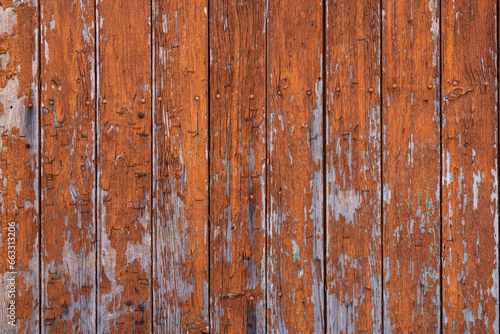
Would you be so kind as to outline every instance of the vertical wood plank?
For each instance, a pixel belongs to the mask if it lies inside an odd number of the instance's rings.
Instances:
[[[439,9],[437,0],[419,0],[410,2],[383,1],[383,20],[382,47],[383,77],[382,87],[383,105],[383,220],[384,332],[415,332],[438,333],[440,328],[440,153],[439,60]]]
[[[270,1],[268,29],[268,120],[268,208],[269,212],[267,234],[268,256],[267,266],[268,318],[268,328],[270,332],[323,332],[324,328],[323,219],[323,112],[322,107],[323,83],[322,72],[323,50],[322,1],[298,0]]]
[[[326,141],[327,205],[327,328],[328,333],[381,332],[382,319],[381,218],[381,174],[380,84],[381,14],[379,1],[356,1],[330,0],[327,4],[326,50],[327,70],[326,75],[327,137]]]
[[[442,57],[443,61],[442,84],[443,122],[442,131],[443,205],[443,324],[445,332],[466,332],[499,333],[498,248],[498,94],[497,42],[498,34],[497,1],[467,1],[459,0],[452,3],[442,1],[443,24],[442,29]]]
[[[151,159],[151,50],[150,1],[101,0],[97,3],[99,32],[98,71],[98,181],[99,287],[98,332],[111,333],[127,331],[134,332],[145,332],[151,330],[151,312],[152,308],[151,289]]]
[[[39,333],[39,328],[39,190],[39,138],[38,23],[38,8],[37,1],[20,1],[0,0],[0,181],[0,211],[1,215],[0,244],[0,325],[5,333]],[[11,222],[15,222],[16,232],[15,240],[10,240],[8,228]],[[10,318],[11,313],[7,308],[12,299],[15,303],[15,314]],[[8,256],[15,255],[15,268],[9,269]],[[12,282],[15,288],[14,298],[9,298]],[[13,320],[12,325],[7,322]],[[15,277],[15,282],[10,278]]]
[[[211,229],[211,272],[210,279],[212,332],[251,333],[264,333],[266,324],[265,225],[265,192],[266,154],[265,139],[266,135],[265,104],[266,99],[265,72],[266,48],[265,27],[266,3],[262,0],[238,2],[223,0],[210,0],[210,47],[211,53],[210,76],[211,106],[210,111],[211,157],[210,175],[211,181],[210,203]]]
[[[41,44],[44,50],[41,54],[41,162],[42,166],[41,187],[42,191],[41,222],[42,240],[41,244],[42,260],[42,331],[62,333],[95,332],[96,272],[95,221],[95,141],[95,64],[94,1],[83,1],[79,4],[61,1],[41,1]]]
[[[154,138],[155,142],[154,157],[155,216],[154,279],[154,331],[160,333],[192,333],[209,332],[208,261],[208,118],[207,89],[208,71],[207,0],[189,1],[154,1],[155,63],[155,93]]]

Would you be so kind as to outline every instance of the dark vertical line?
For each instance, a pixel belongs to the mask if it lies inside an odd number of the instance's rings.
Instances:
[[[383,17],[383,8],[384,4],[383,0],[380,0],[379,7],[379,18],[380,22],[379,31],[379,41],[380,45],[379,64],[380,75],[379,84],[379,90],[380,118],[379,122],[380,126],[380,177],[379,181],[380,183],[379,187],[380,191],[380,243],[381,285],[380,297],[381,299],[381,332],[384,333],[385,327],[385,303],[384,296],[385,288],[384,279],[385,281],[384,272],[384,197],[383,186],[384,176],[383,172],[384,160],[384,141],[383,118],[384,111],[383,94],[384,65],[383,42],[383,26],[384,22]]]
[[[327,284],[327,237],[327,207],[328,203],[327,198],[327,138],[327,113],[326,98],[327,76],[326,66],[327,60],[327,7],[328,3],[327,0],[322,0],[322,4],[323,10],[322,14],[323,26],[323,40],[322,51],[323,55],[322,60],[322,82],[323,80],[322,89],[322,112],[323,150],[323,227],[323,291],[323,307],[324,333],[327,332],[327,292],[328,289]]]
[[[498,99],[500,95],[500,86],[498,86],[498,71],[500,67],[500,59],[498,59],[498,55],[500,54],[500,38],[498,35],[500,33],[498,23],[498,15],[500,15],[500,8],[499,10],[500,1],[497,1],[497,20],[496,25],[497,33],[497,68],[496,72],[497,76],[497,96],[496,100],[497,124],[497,145],[496,143],[497,151],[497,186],[499,181],[498,168],[498,162],[500,159],[500,152],[498,146],[500,143],[500,115],[498,111]],[[500,262],[500,255],[497,250],[497,264],[498,279],[500,282],[500,274],[498,266]],[[500,188],[497,187],[497,201],[498,199],[497,206],[498,204],[497,211],[498,216],[498,207],[500,207]],[[500,305],[498,302],[498,296],[497,298],[497,312],[500,312]],[[500,231],[500,227],[497,225],[497,236]],[[497,243],[497,249],[499,245]]]
[[[151,157],[151,177],[150,202],[151,236],[151,257],[150,264],[151,262],[150,275],[151,311],[151,333],[154,329],[155,315],[155,305],[154,290],[153,288],[155,280],[154,272],[155,258],[154,256],[155,252],[155,228],[154,230],[155,217],[154,202],[156,194],[155,188],[155,170],[156,162],[154,153],[156,136],[155,133],[154,123],[155,119],[156,93],[155,68],[155,25],[155,16],[154,1],[150,0],[150,21],[151,29],[150,33],[151,55],[151,129],[150,127],[151,139],[150,151]]]
[[[39,325],[39,333],[42,333],[42,309],[44,304],[42,301],[43,296],[42,291],[43,284],[42,283],[42,220],[42,207],[41,203],[42,197],[42,189],[41,191],[42,183],[42,163],[41,159],[42,143],[42,139],[41,132],[42,134],[41,111],[41,39],[41,17],[42,13],[40,0],[37,1],[38,11],[38,19],[37,26],[38,24],[37,39],[37,60],[38,66],[37,70],[38,86],[37,100],[38,122],[38,134],[37,157],[38,167],[37,165],[38,173],[38,216],[39,220],[38,243],[38,247],[39,257],[38,261],[39,267],[38,269],[39,273]]]
[[[95,286],[96,284],[95,293],[95,328],[96,334],[98,333],[99,305],[99,261],[100,257],[99,218],[99,205],[98,207],[99,190],[98,163],[99,143],[98,139],[99,123],[98,102],[99,98],[99,69],[98,71],[99,63],[99,28],[97,0],[94,0],[94,18],[95,22],[94,25],[95,29],[94,34],[94,58],[95,64],[94,69],[95,91],[94,110],[95,114],[94,131],[94,192],[95,190],[94,206],[95,240]]]
[[[207,240],[208,238],[208,314],[209,332],[212,333],[211,312],[211,237],[211,168],[211,107],[211,88],[210,90],[211,84],[210,68],[211,64],[210,51],[210,23],[211,15],[210,0],[207,0],[207,24],[206,22],[207,30],[207,80],[207,128],[208,135],[207,142],[207,151],[208,187],[208,194],[207,192],[208,200],[208,217],[207,221],[208,225],[207,231],[208,235]]]
[[[265,66],[264,64],[265,72],[265,141],[265,188],[265,235],[265,248],[264,252],[265,262],[265,275],[264,279],[265,285],[265,333],[268,333],[268,318],[267,314],[268,310],[268,286],[267,282],[268,276],[268,230],[269,226],[268,221],[268,174],[269,167],[268,148],[268,27],[269,5],[269,0],[267,0],[265,7],[265,18],[264,16],[265,24]]]
[[[443,239],[443,192],[442,188],[443,182],[443,141],[442,137],[443,127],[443,118],[441,90],[442,76],[442,15],[441,17],[442,10],[441,6],[443,2],[439,1],[439,59],[438,63],[439,69],[439,81],[437,84],[437,90],[438,88],[437,96],[439,99],[439,112],[440,116],[439,118],[440,140],[439,150],[440,162],[440,176],[439,180],[440,200],[440,262],[440,270],[439,274],[440,284],[440,310],[439,308],[440,316],[440,333],[443,333],[443,293],[444,289],[443,284],[443,246],[444,248]]]

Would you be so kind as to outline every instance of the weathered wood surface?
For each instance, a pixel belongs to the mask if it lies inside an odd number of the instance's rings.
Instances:
[[[154,49],[155,93],[153,125],[154,131],[154,253],[154,327],[156,332],[167,333],[208,332],[209,328],[208,217],[208,50],[207,38],[208,22],[206,1],[154,1]]]
[[[294,1],[269,1],[267,70],[267,120],[268,158],[267,199],[268,203],[267,246],[268,331],[273,332],[322,332],[324,328],[324,218],[323,185],[324,180],[323,157],[323,80],[322,76],[323,28],[323,2],[306,0]]]
[[[440,133],[439,78],[440,69],[439,48],[439,3],[434,0],[418,0],[410,2],[400,3],[392,1],[383,1],[382,52],[382,131],[383,237],[383,273],[384,333],[440,333],[440,239],[441,233],[440,214]]]
[[[41,188],[42,198],[41,215],[42,331],[62,333],[95,332],[96,315],[95,310],[96,297],[95,188],[95,47],[94,2],[84,1],[80,4],[58,1],[42,1],[41,6],[41,69]]]
[[[367,0],[129,1],[0,0],[0,331],[8,333],[119,333],[124,332],[193,333],[311,333],[500,332],[498,245],[498,3],[491,0],[456,1],[418,0],[404,2]],[[7,326],[9,222],[16,222],[16,326]]]
[[[97,3],[98,17],[97,112],[97,162],[98,184],[97,195],[98,257],[98,332],[148,332],[152,326],[151,265],[151,195],[152,175],[151,91],[152,82],[151,41],[151,9],[149,1],[104,0]]]
[[[211,52],[210,75],[210,219],[210,256],[211,260],[210,277],[211,329],[213,333],[264,333],[266,329],[266,286],[265,263],[266,151],[266,121],[265,117],[266,89],[265,67],[266,53],[265,22],[266,2],[262,0],[236,2],[229,0],[211,0],[210,5],[210,32],[209,43]]]
[[[0,327],[4,333],[37,333],[39,329],[39,309],[40,305],[39,280],[39,213],[39,130],[39,71],[38,60],[39,36],[38,17],[39,13],[37,1],[17,1],[1,0],[0,5],[0,212],[1,219],[0,264]],[[17,272],[15,284],[15,326],[9,326],[8,309],[11,272]],[[14,251],[16,260],[15,268],[9,269],[9,251]],[[12,221],[16,227],[15,237],[9,234],[8,227]],[[12,240],[15,249],[9,247]]]
[[[381,332],[382,322],[381,216],[381,190],[380,91],[381,13],[379,1],[362,1],[341,0],[328,2],[326,22],[326,109],[327,113],[326,148],[327,258],[326,284],[327,292],[327,333]]]
[[[443,242],[442,246],[443,262],[443,331],[461,333],[499,333],[498,230],[498,56],[498,22],[496,1],[475,1],[471,2],[459,0],[452,3],[443,2],[441,11],[443,19],[442,35],[442,60],[443,64],[441,89],[443,114],[442,129],[442,154]]]

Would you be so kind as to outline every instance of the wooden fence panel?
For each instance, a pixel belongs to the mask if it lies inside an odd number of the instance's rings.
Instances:
[[[439,85],[440,62],[439,55],[439,5],[437,0],[418,0],[410,2],[383,1],[382,91],[383,109],[382,129],[383,157],[382,177],[383,187],[383,272],[384,332],[404,333],[409,332],[440,333],[440,239],[441,235],[440,212],[440,120]]]
[[[208,222],[208,80],[208,41],[207,36],[208,24],[207,1],[154,1],[154,10],[155,103],[154,125],[154,224],[154,328],[157,333],[209,332]]]
[[[267,235],[268,255],[267,260],[268,330],[273,333],[296,332],[322,332],[324,328],[324,219],[323,192],[324,173],[323,162],[323,80],[322,75],[323,47],[323,12],[322,1],[297,0],[269,1],[267,72],[268,184],[268,222]]]
[[[443,243],[443,327],[444,332],[499,333],[498,248],[498,53],[497,1],[458,1],[451,3],[442,1],[443,24],[442,29],[443,51],[442,93],[443,115],[442,131]]]
[[[41,57],[41,185],[43,202],[41,208],[42,300],[42,331],[62,333],[95,332],[96,281],[95,188],[95,66],[94,1],[84,1],[80,4],[58,1],[41,1],[41,43],[44,47]]]
[[[37,1],[26,0],[20,1],[1,0],[0,5],[0,179],[0,215],[1,219],[0,240],[0,325],[4,333],[39,333],[39,328],[39,213],[39,55],[38,26],[39,10]],[[15,301],[15,315],[7,308],[11,301]],[[9,232],[10,223],[14,223],[16,232]],[[16,264],[9,264],[10,259],[14,260]],[[8,258],[15,255],[15,259]]]
[[[98,151],[97,155],[98,171],[98,227],[99,231],[98,300],[98,332],[111,333],[127,331],[134,332],[146,332],[151,330],[152,299],[151,294],[151,186],[152,182],[151,113],[151,46],[150,1],[103,0],[98,3],[98,106]]]
[[[212,333],[265,333],[266,328],[265,219],[266,128],[265,109],[266,96],[265,59],[266,42],[265,25],[266,2],[262,0],[236,2],[229,0],[211,0],[210,5],[210,47],[211,53],[210,76],[210,171],[211,187],[210,194],[211,248],[210,286]]]
[[[380,88],[381,10],[379,1],[340,1],[328,1],[326,11],[326,83],[327,132],[326,150],[327,256],[327,314],[327,328],[328,333],[380,332],[382,324],[381,214],[381,185]]]

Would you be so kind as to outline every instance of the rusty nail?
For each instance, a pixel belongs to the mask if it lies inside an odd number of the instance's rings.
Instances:
[[[281,297],[282,295],[282,293],[280,291],[278,294],[278,297]]]
[[[254,94],[251,94],[250,97],[250,99],[254,99],[255,98]]]
[[[50,105],[53,105],[54,103],[53,99],[52,101],[51,99],[49,102]]]
[[[278,195],[281,195],[282,193],[282,191],[280,189],[278,192]]]
[[[29,147],[31,147],[29,143],[27,145],[26,143],[26,148],[29,149],[31,148]]]
[[[195,96],[195,100],[198,101],[200,100],[200,97],[199,96]]]
[[[255,299],[253,298],[255,297],[251,296],[249,297],[250,301],[253,301]]]
[[[147,102],[146,101],[145,98],[142,98],[141,101],[143,103]]]
[[[90,105],[90,101],[86,101],[85,103],[88,107]]]
[[[254,195],[252,193],[250,196],[250,199],[254,199]]]
[[[279,91],[278,89],[277,94],[281,96],[282,95],[282,91],[280,89]]]
[[[127,306],[131,306],[132,304],[133,303],[129,300],[127,300],[126,303]]]
[[[138,117],[141,119],[145,117],[143,116],[145,116],[143,112],[139,112],[138,115]]]
[[[429,84],[428,87],[428,89],[432,89],[433,85],[432,87],[432,84]]]
[[[76,82],[79,83],[81,82],[81,79],[79,78],[77,78]]]
[[[488,86],[489,84],[490,83],[486,81],[484,84],[486,85],[484,86]]]
[[[162,97],[158,97],[158,101],[161,102],[162,102]]]
[[[33,107],[33,105],[30,101],[30,103],[28,103],[28,107],[31,108]]]
[[[453,81],[452,85],[453,83],[453,86],[457,86],[458,84],[458,82],[457,81]]]
[[[142,304],[138,304],[137,308],[139,309],[137,310],[142,310],[140,311],[144,310],[144,305]]]
[[[102,103],[105,104],[107,104],[107,100],[105,99],[103,99]]]
[[[336,87],[336,92],[339,92],[340,91],[340,87]]]
[[[222,98],[221,97],[221,96],[218,92],[216,95],[217,100],[218,99]]]
[[[393,89],[397,88],[397,84],[395,82],[392,86]]]
[[[370,93],[373,93],[374,89],[373,91],[373,88],[370,87],[369,90]]]
[[[307,92],[307,96],[308,94],[309,96],[313,93],[312,92],[311,90],[307,90],[306,94]]]

